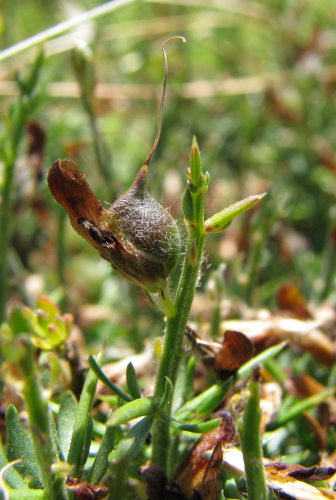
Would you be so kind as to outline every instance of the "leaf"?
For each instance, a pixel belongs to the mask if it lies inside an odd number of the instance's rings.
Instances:
[[[79,463],[81,467],[85,467],[84,466],[87,460],[89,454],[91,442],[92,441],[93,421],[92,416],[89,414],[87,417],[87,421],[85,429],[85,432],[83,440],[83,445],[80,458]]]
[[[30,435],[27,431],[21,424],[19,414],[14,406],[10,405],[7,410],[6,417],[6,421],[10,444],[13,448],[17,457],[22,459],[23,463],[29,470],[32,475],[41,483],[42,479],[40,470],[35,453],[32,439]]]
[[[49,428],[49,434],[51,441],[53,456],[58,459],[60,458],[63,459],[59,456],[60,454],[60,441],[55,421],[53,413],[51,407],[50,403],[47,410],[48,414]]]
[[[287,499],[300,500],[317,500],[336,499],[336,492],[331,491],[323,488],[319,488],[301,481],[301,479],[317,480],[324,480],[329,478],[336,473],[336,468],[332,467],[327,468],[315,466],[308,468],[298,465],[290,465],[280,462],[275,462],[265,466],[266,479],[268,487],[281,497],[282,496]]]
[[[239,331],[227,330],[224,334],[224,338],[222,346],[219,352],[215,357],[214,368],[220,373],[225,372],[234,373],[252,357],[254,352],[254,346],[248,337]]]
[[[285,341],[280,343],[267,349],[254,357],[249,361],[242,366],[237,372],[236,377],[239,380],[243,379],[249,376],[251,371],[254,366],[261,364],[268,360],[272,359],[274,357],[285,348],[287,344]]]
[[[140,399],[141,397],[140,391],[138,386],[136,374],[136,373],[133,365],[131,361],[127,366],[126,371],[127,386],[130,393],[133,399]]]
[[[214,430],[219,426],[221,422],[220,418],[215,419],[205,422],[190,424],[183,423],[176,420],[167,418],[167,422],[172,428],[177,429],[181,431],[195,433],[205,434]]]
[[[113,463],[118,464],[122,463],[126,467],[140,452],[147,437],[155,417],[149,416],[143,418],[138,422],[134,426],[118,444],[115,450],[112,451],[109,456],[109,460]]]
[[[104,373],[101,369],[96,360],[90,354],[88,361],[91,369],[96,375],[100,381],[104,383],[110,390],[119,396],[123,400],[128,402],[132,401],[132,397],[131,396],[127,394],[115,384],[111,381],[109,379]]]
[[[77,407],[77,403],[73,394],[69,391],[64,394],[61,400],[60,405],[57,424],[58,431],[62,455],[62,459],[66,461],[68,457],[76,415]]]
[[[89,472],[87,479],[91,484],[97,484],[101,481],[107,470],[109,463],[108,457],[110,453],[113,449],[115,442],[115,427],[107,427],[106,429],[93,464]]]
[[[89,416],[91,411],[97,383],[98,379],[94,372],[89,369],[85,382],[77,408],[76,414],[68,457],[68,462],[74,465],[74,477],[78,474],[82,465],[83,455],[83,448],[87,442],[89,426]],[[99,364],[102,358],[102,351],[97,357],[96,362]]]
[[[333,476],[336,472],[336,468],[331,466],[325,467],[321,467],[316,465],[307,468],[299,464],[291,465],[280,461],[267,465],[265,465],[265,470],[270,473],[272,471],[278,472],[282,475],[290,476],[299,480],[323,481],[328,479]]]
[[[15,489],[28,489],[28,485],[14,467],[10,467],[3,475],[3,477],[9,486]],[[3,446],[0,438],[0,471],[9,464],[9,463],[4,453]],[[3,470],[1,473],[2,474]]]
[[[144,465],[139,468],[138,472],[145,478],[147,485],[146,494],[149,500],[161,500],[165,498],[165,488],[168,482],[166,474],[162,468],[153,462],[147,461]]]
[[[153,397],[147,397],[134,400],[120,407],[108,418],[106,426],[114,426],[119,425],[132,419],[152,414],[156,409],[155,401]]]
[[[239,215],[252,207],[264,197],[268,193],[263,193],[259,195],[251,196],[236,203],[228,207],[214,215],[205,221],[205,233],[215,233],[223,231],[230,224],[233,219]]]
[[[203,415],[208,413],[219,405],[231,388],[233,384],[233,379],[231,378],[221,384],[215,384],[194,398],[190,400],[184,405],[176,412],[175,417],[180,420],[185,420],[189,418],[192,414],[196,413],[199,415]]]
[[[264,458],[264,468],[267,487],[281,498],[289,500],[328,500],[336,499],[336,492],[323,488],[316,487],[310,484],[305,483],[300,479],[315,480],[326,480],[336,473],[336,467],[323,467],[315,466],[306,468],[298,464],[294,465],[290,465],[280,461],[271,461]],[[245,470],[241,452],[236,449],[228,448],[223,450],[223,467],[234,474],[241,476],[245,474]]]
[[[290,409],[286,409],[286,411],[280,411],[278,415],[277,422],[278,425],[282,425],[302,414],[302,412],[313,408],[326,400],[326,399],[334,394],[336,390],[336,388],[331,388],[333,389],[328,389],[320,393],[315,394],[299,402],[292,405]]]
[[[166,381],[164,392],[158,406],[158,411],[162,411],[167,404],[168,404],[172,396],[173,392],[173,385],[171,381],[168,377],[165,377]]]
[[[205,471],[200,491],[202,500],[217,500],[217,496],[218,485],[217,487],[218,480],[218,476],[222,463],[223,455],[222,445],[220,441],[215,447],[212,454]]]
[[[79,500],[99,500],[106,497],[109,491],[107,487],[103,486],[96,486],[91,484],[86,481],[81,481],[81,483],[78,479],[72,478],[68,478],[66,482],[66,489],[73,493],[75,497]]]
[[[278,291],[277,296],[277,302],[278,306],[281,310],[290,311],[294,317],[304,320],[307,319],[311,319],[312,317],[308,309],[306,301],[298,287],[290,283],[286,283],[281,286]]]
[[[196,489],[201,485],[208,463],[208,459],[203,457],[203,454],[209,450],[212,450],[219,442],[230,443],[233,441],[235,434],[235,428],[232,416],[227,412],[222,411],[214,415],[214,417],[221,417],[221,425],[212,431],[201,436],[192,447],[185,458],[176,471],[173,478],[174,481],[180,489],[182,493],[188,497],[192,494],[194,489]]]

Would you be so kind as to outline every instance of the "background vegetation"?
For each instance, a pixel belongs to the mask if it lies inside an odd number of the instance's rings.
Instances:
[[[38,123],[46,143],[40,138],[38,152],[32,150],[30,129],[24,128],[18,145],[10,203],[8,267],[6,281],[6,310],[18,301],[35,308],[37,298],[43,293],[57,303],[63,313],[73,313],[76,327],[75,335],[84,359],[98,352],[107,336],[106,361],[115,361],[139,352],[162,332],[162,318],[138,288],[117,275],[70,227],[65,212],[54,202],[45,183],[46,173],[56,159],[68,157],[74,160],[99,198],[108,204],[128,188],[148,154],[156,131],[158,100],[161,90],[163,70],[161,43],[170,36],[183,35],[188,43],[174,42],[168,46],[169,74],[161,140],[151,166],[149,181],[150,193],[182,221],[180,197],[184,188],[192,135],[196,135],[202,154],[203,167],[212,177],[206,200],[207,217],[246,196],[268,191],[268,196],[253,210],[241,216],[223,233],[213,236],[205,245],[209,267],[205,269],[190,318],[200,327],[214,320],[214,310],[221,304],[221,319],[257,317],[261,308],[273,315],[281,306],[278,291],[286,282],[296,285],[308,302],[307,309],[312,318],[327,298],[330,312],[335,305],[336,167],[336,43],[336,6],[327,0],[265,0],[260,2],[244,0],[164,0],[127,2],[107,15],[80,24],[63,34],[44,43],[45,58],[39,74],[34,100],[25,121]],[[53,1],[31,0],[23,5],[19,0],[4,0],[0,23],[1,47],[9,47],[64,20],[101,4],[92,0]],[[19,93],[15,77],[26,78],[41,46],[32,48],[0,62],[0,134],[3,138],[2,181],[5,177],[6,151],[15,120],[11,114]],[[308,372],[324,385],[332,385],[334,372],[308,354],[295,350],[284,355],[279,366],[292,367],[294,373]],[[96,82],[94,98],[89,105],[81,95],[72,49],[83,40],[92,52],[89,74]],[[307,428],[297,442],[293,437],[275,447],[275,453],[301,452],[309,464],[318,462],[318,451]],[[225,261],[220,299],[211,292],[214,279],[213,271]],[[333,342],[335,333],[333,322],[327,333]],[[149,384],[145,375],[143,385]]]

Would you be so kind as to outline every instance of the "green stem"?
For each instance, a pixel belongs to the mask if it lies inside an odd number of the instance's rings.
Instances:
[[[11,195],[13,186],[14,174],[14,170],[18,147],[23,133],[26,118],[22,103],[22,95],[20,99],[12,108],[11,122],[11,126],[8,132],[8,143],[4,145],[7,146],[4,172],[4,178],[2,190],[2,196],[0,212],[0,232],[1,236],[0,255],[0,323],[5,319],[5,311],[7,295],[7,275],[8,271],[7,264],[7,258],[10,238],[11,220]]]
[[[50,28],[16,44],[0,52],[0,61],[3,61],[26,50],[57,36],[86,21],[100,17],[134,0],[113,0],[108,2],[58,24]]]
[[[97,161],[100,171],[109,190],[111,197],[115,193],[111,193],[112,185],[112,179],[110,169],[109,171],[110,156],[109,152],[103,138],[100,133],[98,126],[97,119],[95,115],[93,110],[92,105],[86,104],[85,107],[88,115],[93,138],[94,148]],[[83,96],[83,102],[87,100]]]
[[[34,444],[34,448],[41,472],[43,487],[47,498],[52,498],[56,500],[65,500],[64,482],[62,478],[58,477],[51,472],[51,465],[59,460],[53,448],[52,435],[49,423],[48,412],[48,406],[42,395],[41,388],[37,378],[36,368],[34,362],[34,349],[29,341],[22,344],[25,353],[21,361],[21,367],[24,377],[24,386],[23,393],[29,416],[29,421],[32,431],[32,439]]]
[[[2,194],[2,201],[0,217],[0,230],[2,242],[0,246],[0,322],[4,321],[7,293],[7,256],[9,247],[10,231],[10,196],[13,182],[14,170],[14,161],[5,165],[4,180],[4,184]]]
[[[188,255],[190,251],[190,245],[189,245],[175,302],[175,314],[167,319],[163,351],[158,371],[154,396],[158,399],[162,396],[165,386],[165,377],[168,377],[174,385],[177,376],[179,365],[183,355],[182,349],[184,334],[194,296],[198,278],[199,270],[199,265],[193,266],[190,262]],[[167,453],[170,443],[170,432],[169,427],[163,420],[157,420],[154,427],[153,442],[153,461],[164,468],[166,467]],[[205,236],[199,239],[199,252],[202,256],[204,246]],[[166,406],[166,414],[169,415],[170,411],[170,405]]]
[[[205,239],[204,224],[204,184],[202,184],[204,177],[201,171],[199,151],[195,140],[192,147],[190,181],[199,188],[198,192],[192,194],[194,202],[194,221],[189,226],[189,239],[181,276],[174,304],[174,309],[171,316],[167,318],[163,351],[157,375],[154,397],[159,401],[164,392],[167,376],[175,384],[179,367],[183,354],[183,340],[186,327],[197,284],[204,248]],[[157,420],[154,425],[153,434],[153,460],[166,470],[167,464],[168,451],[171,443],[169,426],[162,420]],[[165,408],[165,415],[170,416],[172,406],[168,404]]]
[[[239,425],[239,430],[244,461],[248,496],[248,500],[267,500],[268,496],[263,462],[262,447],[260,432],[261,413],[260,404],[260,391],[259,384],[257,380],[252,379],[249,384],[250,395],[245,406],[242,424]]]
[[[1,195],[0,218],[0,232],[1,236],[0,255],[0,323],[4,320],[7,295],[7,257],[10,239],[12,213],[11,212],[11,197],[13,185],[15,164],[19,147],[27,120],[37,102],[35,94],[35,90],[43,60],[43,55],[41,52],[35,60],[28,78],[24,81],[17,77],[17,82],[20,88],[20,94],[16,102],[13,103],[10,108],[7,121],[8,125],[8,130],[1,148],[4,161],[4,171]]]

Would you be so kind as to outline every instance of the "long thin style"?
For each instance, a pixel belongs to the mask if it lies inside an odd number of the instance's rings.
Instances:
[[[164,59],[164,74],[162,94],[160,100],[159,104],[158,121],[158,127],[154,143],[150,152],[147,158],[144,163],[144,165],[149,166],[151,159],[155,152],[160,138],[162,127],[162,122],[163,108],[166,90],[167,79],[168,73],[168,62],[166,53],[165,49],[165,45],[172,40],[180,39],[184,42],[186,42],[185,38],[181,36],[175,36],[166,40],[162,45],[162,51]]]

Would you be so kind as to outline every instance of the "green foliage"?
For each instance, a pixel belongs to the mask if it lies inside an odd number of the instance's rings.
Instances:
[[[36,347],[45,350],[50,350],[62,344],[68,337],[70,333],[73,321],[72,315],[68,314],[61,316],[59,309],[48,297],[42,296],[37,300],[35,311],[28,307],[17,303],[11,310],[9,315],[8,322],[3,324],[1,331],[3,338],[7,337],[9,341],[14,339],[15,336],[24,333],[29,334],[32,341]],[[7,344],[7,348],[11,350],[11,346]]]
[[[47,7],[36,0],[20,10],[6,1],[0,22],[2,45],[10,48],[0,53],[4,83],[0,105],[4,118],[0,128],[1,189],[0,230],[1,407],[6,409],[6,433],[0,436],[0,496],[6,500],[97,498],[108,494],[111,500],[148,497],[137,471],[150,458],[165,470],[170,479],[194,444],[219,431],[222,420],[215,412],[225,403],[240,431],[249,500],[267,497],[261,456],[285,456],[294,463],[313,464],[336,447],[336,435],[331,428],[336,371],[322,349],[334,348],[332,314],[324,324],[321,305],[332,311],[336,301],[335,214],[335,52],[329,40],[334,30],[335,7],[325,0],[307,5],[284,2],[211,2],[203,5],[118,1],[96,6],[94,0],[74,1],[71,6],[84,12],[49,31],[51,25],[70,15],[59,2]],[[68,156],[75,161],[110,216],[111,232],[132,245],[131,260],[118,260],[113,267],[133,283],[143,282],[146,294],[116,274],[72,230],[42,181],[51,163]],[[146,231],[153,231],[141,246],[142,262],[137,251],[140,223],[127,213],[127,227],[120,223],[120,203],[109,205],[131,186],[154,138],[157,97],[162,78],[160,44],[167,38],[179,29],[189,42],[169,44],[170,76],[162,135],[148,177],[150,211],[163,214],[171,222],[172,238],[145,217]],[[235,317],[260,321],[255,356],[232,370],[213,369],[223,332],[223,321]],[[283,309],[300,323],[300,340],[293,325],[287,337],[271,338],[281,330],[281,316],[272,319],[280,305],[278,291],[285,282],[295,283],[308,301],[305,319]],[[280,407],[267,424],[263,444],[260,432],[260,399],[269,377],[282,393]],[[218,498],[243,498],[237,476],[226,468],[218,478]],[[310,374],[321,387],[317,393],[300,400],[289,383]],[[325,337],[309,348],[304,344],[312,330],[309,320]],[[98,240],[105,235],[88,219],[85,229]],[[31,135],[31,123],[38,124],[46,140]],[[262,385],[252,377],[257,366],[262,366]],[[39,31],[36,37],[16,47],[10,45]],[[188,168],[189,140],[196,134],[203,156],[194,137]],[[165,313],[164,340],[155,339],[163,330],[161,310]],[[144,354],[155,341],[155,352],[146,358]],[[108,337],[104,352],[94,357]],[[103,247],[116,241],[100,239]],[[330,413],[328,423],[323,410],[327,406]],[[131,199],[136,208],[141,196]],[[209,278],[208,262],[215,270]]]

